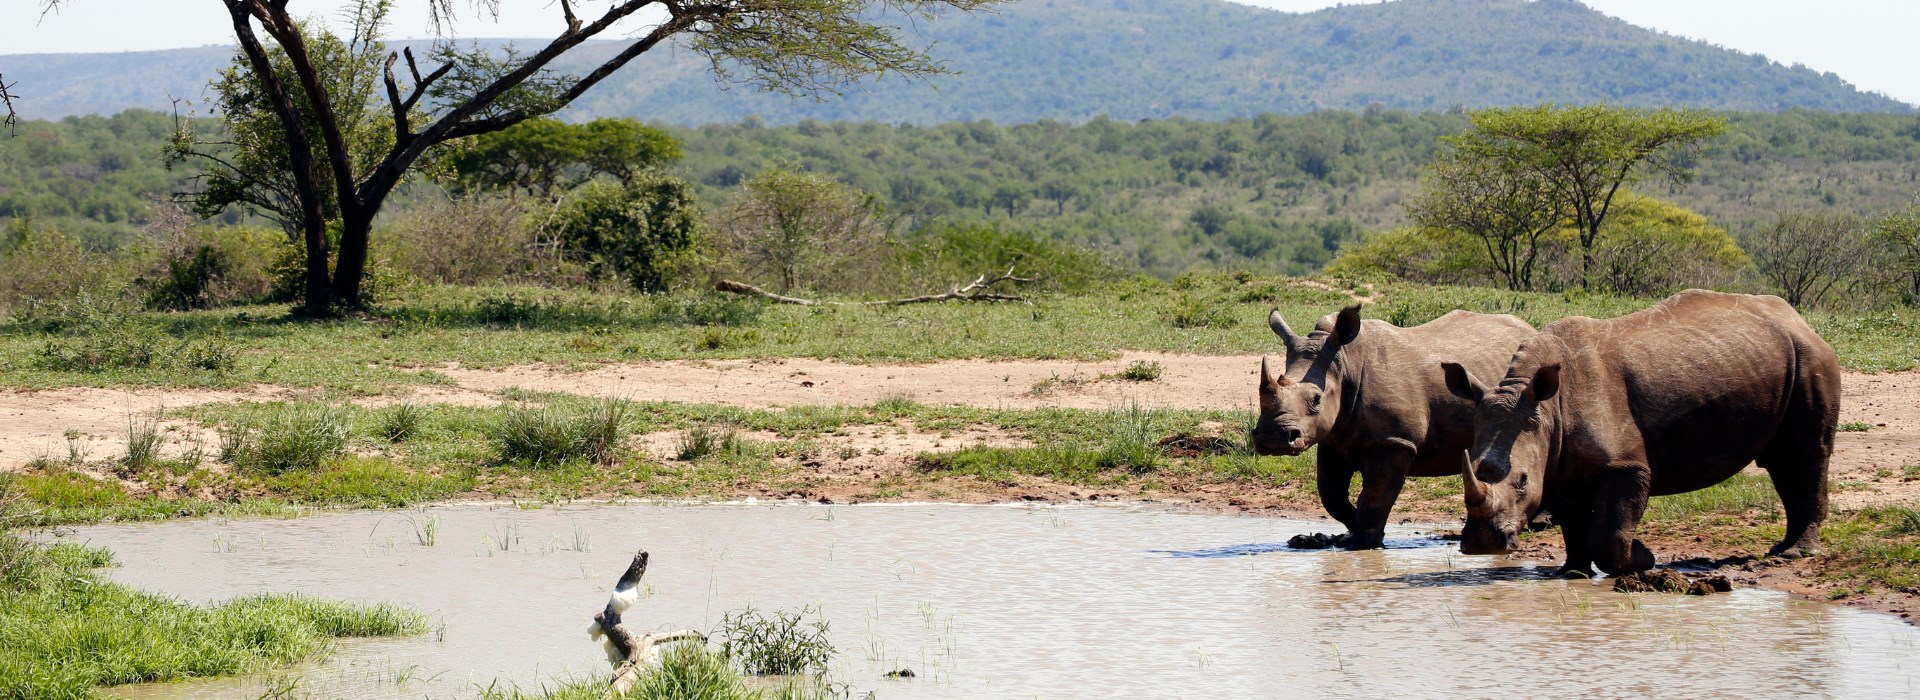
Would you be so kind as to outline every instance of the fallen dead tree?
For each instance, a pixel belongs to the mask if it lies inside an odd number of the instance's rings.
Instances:
[[[955,287],[944,293],[888,300],[857,302],[823,301],[780,295],[746,283],[723,279],[715,284],[716,291],[758,296],[779,304],[810,306],[893,306],[946,301],[1024,301],[1024,297],[991,292],[992,287],[1004,282],[1033,282],[1031,278],[1015,277],[1013,267],[1005,273],[993,278],[983,275],[964,287]]]
[[[611,699],[623,696],[639,681],[641,674],[658,666],[664,643],[683,640],[706,640],[706,636],[694,629],[636,635],[623,625],[622,614],[638,602],[640,580],[646,571],[649,555],[644,549],[636,554],[629,567],[617,582],[605,608],[594,616],[589,632],[592,638],[603,643],[615,669],[605,698]]]

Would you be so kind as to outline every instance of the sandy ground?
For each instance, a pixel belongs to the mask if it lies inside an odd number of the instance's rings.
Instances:
[[[864,404],[901,396],[925,403],[1020,409],[1047,407],[1101,409],[1132,404],[1163,408],[1251,409],[1259,357],[1129,353],[1110,361],[955,361],[915,365],[854,364],[807,359],[624,363],[577,369],[537,365],[497,369],[439,368],[455,385],[421,389],[408,396],[365,399],[371,406],[401,400],[469,405],[496,404],[498,392],[509,389],[769,408],[803,405]],[[263,385],[245,391],[65,389],[36,391],[0,390],[0,469],[16,468],[42,455],[64,460],[72,443],[94,460],[124,452],[129,419],[157,410],[218,402],[286,399],[299,392]],[[1906,465],[1920,465],[1920,372],[1875,375],[1845,374],[1842,421],[1868,423],[1868,431],[1839,433],[1833,464],[1834,506],[1847,509],[1876,503],[1920,504],[1920,480],[1906,480]],[[892,430],[889,444],[870,436],[856,444],[830,446],[833,454],[879,450],[895,456],[965,443],[960,438]],[[1110,377],[1136,362],[1158,363],[1163,373],[1158,381],[1132,382]],[[193,440],[207,441],[204,432],[169,422],[169,452],[190,449]],[[997,445],[1007,436],[981,435],[981,441]],[[677,434],[651,438],[663,446],[678,439]]]

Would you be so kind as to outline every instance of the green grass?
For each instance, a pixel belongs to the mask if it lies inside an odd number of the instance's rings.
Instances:
[[[1869,422],[1853,421],[1851,422],[1842,423],[1836,428],[1840,432],[1867,432],[1871,430],[1873,426]]]
[[[1822,539],[1829,552],[1819,570],[1825,579],[1854,583],[1862,591],[1884,588],[1920,595],[1920,511],[1904,506],[1876,506],[1829,520],[1822,530]]]
[[[112,322],[117,336],[157,336],[164,351],[191,339],[217,337],[229,358],[215,371],[182,362],[110,362],[81,369],[37,359],[48,344],[77,343],[102,336],[100,322],[0,321],[0,382],[13,387],[152,385],[239,388],[259,383],[329,389],[352,395],[383,394],[400,387],[450,383],[434,369],[455,361],[466,367],[494,367],[540,362],[568,364],[671,359],[809,357],[864,362],[916,362],[964,358],[1105,359],[1127,349],[1216,354],[1271,352],[1277,346],[1261,321],[1269,308],[1280,308],[1298,328],[1350,302],[1344,293],[1308,287],[1283,278],[1242,275],[1193,275],[1173,284],[1145,278],[1114,283],[1081,295],[1042,294],[1027,304],[940,304],[877,308],[776,306],[713,294],[643,295],[621,292],[513,287],[408,287],[380,304],[372,320],[305,321],[289,318],[285,306],[235,307],[211,311],[124,314]],[[1409,325],[1424,322],[1455,308],[1515,314],[1537,325],[1571,314],[1611,316],[1642,308],[1653,300],[1381,283],[1363,315]],[[1884,371],[1914,367],[1920,355],[1920,315],[1908,310],[1853,314],[1812,311],[1808,320],[1837,348],[1845,365],[1855,370]]]
[[[254,595],[211,606],[197,606],[166,596],[142,592],[106,580],[91,570],[112,562],[106,551],[59,544],[34,548],[25,559],[11,561],[0,589],[0,698],[99,698],[98,686],[235,674],[294,662],[313,654],[334,638],[418,634],[427,628],[423,615],[394,606],[346,604],[297,595]]]
[[[1654,521],[1669,521],[1729,518],[1754,514],[1771,519],[1782,519],[1779,499],[1770,478],[1766,476],[1745,474],[1737,474],[1731,479],[1709,488],[1686,493],[1652,498],[1644,518]]]
[[[620,456],[625,438],[629,433],[633,403],[618,399],[604,399],[579,403],[536,406],[510,406],[501,413],[489,431],[503,461],[532,466],[544,466],[579,460],[600,464],[609,463]]]

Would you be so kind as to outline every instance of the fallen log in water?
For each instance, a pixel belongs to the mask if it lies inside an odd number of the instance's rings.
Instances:
[[[693,629],[636,635],[624,626],[622,615],[638,601],[640,579],[644,576],[650,555],[644,550],[639,550],[628,568],[618,580],[605,608],[595,615],[589,629],[590,636],[605,645],[609,660],[614,664],[615,670],[605,697],[610,700],[625,695],[638,681],[641,674],[658,664],[663,643],[693,639],[705,641],[707,636]]]

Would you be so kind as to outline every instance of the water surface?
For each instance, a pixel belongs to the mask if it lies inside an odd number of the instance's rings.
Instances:
[[[529,510],[471,505],[404,512],[350,512],[281,520],[192,520],[80,528],[71,536],[115,550],[123,564],[109,575],[147,589],[208,601],[267,590],[409,604],[432,614],[437,631],[422,638],[345,642],[325,661],[265,676],[119,688],[114,694],[140,698],[253,698],[295,682],[293,697],[469,697],[488,684],[535,688],[567,678],[604,677],[609,665],[584,628],[637,547],[653,553],[646,598],[627,617],[637,629],[716,628],[723,613],[746,607],[820,609],[839,652],[833,678],[881,698],[1074,697],[1238,698],[1267,697],[1751,697],[1904,697],[1920,693],[1919,629],[1894,618],[1751,589],[1709,597],[1616,594],[1601,583],[1543,579],[1552,563],[1461,556],[1448,544],[1397,529],[1387,551],[1297,551],[1277,546],[1294,534],[1324,529],[1327,523],[1130,508],[913,505],[814,506],[764,505],[638,505]],[[905,667],[918,677],[888,681],[883,674]],[[430,547],[420,541],[430,521],[437,531]]]

